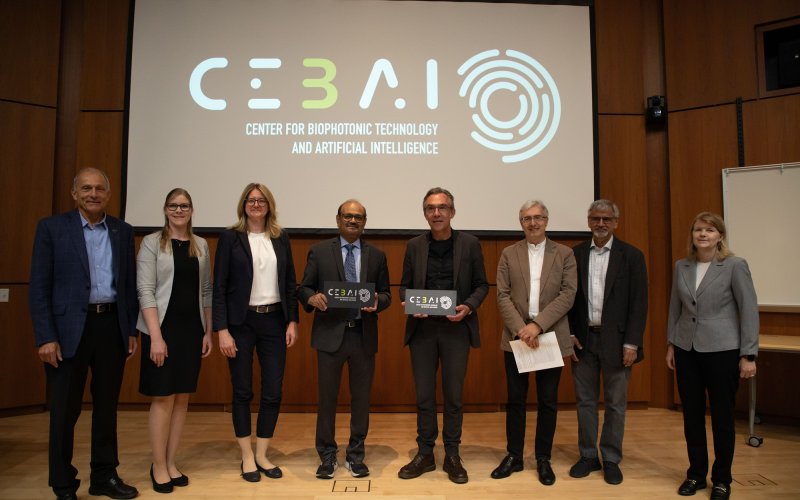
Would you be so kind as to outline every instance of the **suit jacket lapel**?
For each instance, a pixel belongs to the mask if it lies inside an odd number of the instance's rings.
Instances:
[[[699,286],[697,287],[696,296],[699,297],[721,273],[725,265],[724,261],[720,262],[715,258],[710,264],[708,269]],[[696,266],[694,266],[694,267],[696,271]]]
[[[696,278],[696,266],[692,263],[688,261],[684,261],[680,266],[679,271],[679,275],[683,282],[683,284],[693,298],[696,298],[695,284]]]
[[[119,272],[120,268],[119,264],[120,260],[120,234],[118,224],[107,216],[105,220],[112,252],[112,270],[115,281],[115,284],[120,282],[119,277]]]
[[[237,231],[237,236],[240,244],[243,248],[248,258],[248,267],[247,267],[251,281],[254,273],[252,252],[250,247],[248,233],[246,232],[241,232]]]
[[[459,244],[460,243],[460,239],[457,232],[453,229],[453,276],[454,288],[458,290],[458,280],[460,263],[462,255],[462,250]],[[459,299],[463,301],[463,298]]]
[[[575,249],[574,254],[575,254],[579,277],[583,276],[586,279],[579,279],[579,286],[584,299],[588,304],[588,266],[590,250],[590,242],[586,242]]]
[[[529,300],[530,296],[531,283],[530,276],[530,265],[528,255],[528,249],[526,240],[523,240],[516,244],[516,250],[515,252],[519,271],[524,284],[525,284],[526,302]]]
[[[549,274],[554,264],[556,253],[556,249],[552,242],[547,238],[545,241],[545,247],[543,257],[543,261],[542,270],[540,276],[540,286],[539,295],[541,304],[541,291],[546,284],[549,278]]]
[[[365,283],[367,282],[366,278],[368,266],[369,253],[369,249],[365,244],[363,240],[360,241],[360,258],[361,266],[360,264],[359,283]]]
[[[86,247],[86,242],[83,233],[82,220],[77,209],[72,212],[70,224],[68,226],[68,233],[75,247],[75,250],[79,256],[82,266],[87,277],[90,277],[88,254]]]
[[[428,233],[421,238],[420,252],[418,252],[416,266],[415,284],[421,289],[425,287],[426,280],[429,245]]]
[[[609,262],[605,278],[604,293],[604,302],[609,296],[614,282],[622,264],[623,257],[623,253],[619,245],[613,243],[610,251]]]
[[[340,239],[337,235],[331,242],[331,251],[333,260],[336,264],[338,272],[339,281],[346,281],[345,276],[342,254],[341,243]]]

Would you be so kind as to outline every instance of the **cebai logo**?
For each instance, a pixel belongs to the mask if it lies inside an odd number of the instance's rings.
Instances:
[[[517,50],[505,50],[503,57],[497,48],[476,54],[468,59],[458,68],[458,75],[464,77],[458,94],[467,100],[468,106],[475,111],[472,116],[474,128],[470,135],[475,142],[488,149],[501,153],[503,163],[515,163],[528,159],[539,153],[550,143],[557,132],[561,117],[562,104],[556,83],[545,67],[533,57]],[[306,78],[301,81],[304,88],[323,90],[325,96],[321,99],[302,100],[302,109],[329,109],[338,102],[338,90],[333,82],[337,73],[335,62],[325,58],[304,58],[303,67],[323,70],[320,78]],[[212,57],[202,61],[193,70],[189,79],[189,93],[198,106],[211,111],[226,110],[227,102],[224,98],[213,98],[206,95],[202,88],[203,79],[209,71],[227,68],[230,62],[224,57]],[[399,80],[390,59],[381,58],[374,62],[358,103],[361,109],[369,109],[381,81],[394,90],[399,86]],[[492,111],[490,103],[493,95],[502,91],[515,93],[519,104],[517,115],[507,120],[500,120]],[[434,111],[439,105],[438,61],[429,58],[426,62],[426,107]],[[255,110],[272,110],[282,108],[281,98],[249,98],[247,108]],[[257,70],[279,70],[283,64],[281,58],[251,58],[248,63],[250,68]],[[261,78],[255,77],[250,80],[251,89],[260,90],[264,82]],[[395,108],[402,111],[407,105],[406,98],[398,97],[394,101]]]

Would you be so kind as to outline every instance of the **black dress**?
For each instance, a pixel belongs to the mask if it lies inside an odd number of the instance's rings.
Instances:
[[[148,396],[166,396],[174,394],[195,392],[200,369],[202,349],[202,339],[204,334],[199,305],[199,265],[197,257],[189,257],[189,242],[172,239],[171,243],[174,262],[174,271],[173,284],[167,311],[161,326],[162,335],[167,345],[167,356],[162,367],[157,367],[150,357],[150,336],[146,334],[141,335],[142,342],[140,383],[139,392]]]

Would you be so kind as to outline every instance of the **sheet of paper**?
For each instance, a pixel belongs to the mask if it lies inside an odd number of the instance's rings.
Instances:
[[[563,360],[556,336],[555,331],[551,331],[538,335],[539,347],[535,349],[531,348],[521,340],[515,340],[510,342],[511,346],[519,373],[523,373],[562,366],[564,366]]]

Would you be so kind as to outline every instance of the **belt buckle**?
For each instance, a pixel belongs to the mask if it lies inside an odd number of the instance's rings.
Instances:
[[[257,305],[256,308],[256,312],[261,314],[269,312],[268,311],[268,306],[266,305]]]
[[[345,326],[348,328],[355,328],[356,324],[356,321],[354,320],[346,320],[345,322]]]

